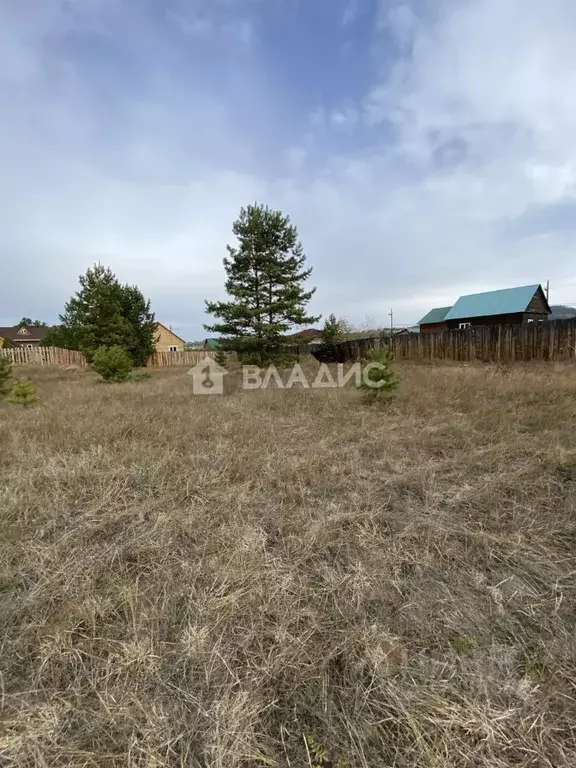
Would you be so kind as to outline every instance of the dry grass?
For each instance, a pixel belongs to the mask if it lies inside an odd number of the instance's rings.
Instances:
[[[0,664],[0,761],[15,766],[183,766],[221,768],[272,766],[479,768],[576,765],[576,430],[576,377],[572,368],[405,367],[398,400],[391,406],[366,407],[354,391],[252,392],[221,398],[193,398],[185,372],[172,370],[136,384],[96,385],[90,372],[33,371],[43,403],[33,409],[0,408]]]

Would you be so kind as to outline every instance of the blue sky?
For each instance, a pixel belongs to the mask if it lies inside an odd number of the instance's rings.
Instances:
[[[451,304],[462,293],[551,280],[551,300],[576,304],[576,163],[572,137],[576,120],[576,51],[573,45],[576,6],[569,0],[466,0],[306,0],[3,0],[0,30],[0,325],[16,322],[23,314],[55,322],[80,273],[97,260],[111,266],[122,280],[138,284],[151,299],[157,317],[189,338],[201,337],[205,300],[223,296],[222,260],[239,207],[257,200],[286,211],[298,226],[318,290],[312,307],[317,313],[342,315],[359,325],[387,324],[391,307],[399,324],[415,323],[431,306]]]

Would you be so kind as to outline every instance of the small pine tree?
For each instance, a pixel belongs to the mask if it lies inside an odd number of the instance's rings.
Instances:
[[[322,333],[322,338],[325,343],[334,343],[342,340],[344,335],[342,327],[341,321],[336,318],[335,314],[331,313],[325,321],[324,327]]]
[[[393,396],[398,384],[398,380],[394,365],[394,358],[388,347],[384,345],[385,346],[369,350],[362,362],[363,367],[361,388],[371,397],[378,399],[394,397]]]
[[[227,367],[228,355],[226,351],[220,348],[218,348],[215,355],[215,362],[220,366],[224,368]]]
[[[12,366],[10,360],[2,355],[0,351],[0,399],[10,392],[11,386],[10,382],[12,371]]]
[[[20,405],[27,407],[38,402],[38,398],[35,386],[30,380],[24,379],[20,379],[15,382],[8,397],[5,399],[8,403]]]
[[[96,372],[100,374],[105,381],[113,381],[118,382],[125,381],[129,378],[132,367],[132,359],[130,355],[123,347],[117,346],[106,347],[102,346],[93,355],[92,367]]]

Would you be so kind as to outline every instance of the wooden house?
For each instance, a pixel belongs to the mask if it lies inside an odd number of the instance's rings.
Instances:
[[[39,346],[44,338],[51,329],[46,326],[14,326],[12,327],[0,327],[0,349],[3,346],[11,346],[17,348],[31,348]]]
[[[461,296],[454,305],[446,314],[443,321],[448,329],[464,329],[476,326],[513,325],[547,320],[551,310],[541,285],[531,285]]]
[[[420,332],[435,332],[447,329],[447,325],[445,322],[445,317],[451,309],[451,307],[443,307],[439,308],[435,308],[429,311],[418,323]]]
[[[162,323],[157,323],[156,329],[157,331],[155,351],[158,352],[178,352],[184,350],[185,340],[172,331],[172,329]]]
[[[318,329],[310,328],[285,336],[291,341],[307,345],[314,344],[321,344],[323,340],[323,331]]]

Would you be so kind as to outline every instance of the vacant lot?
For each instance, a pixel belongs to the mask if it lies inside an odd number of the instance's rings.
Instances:
[[[98,385],[89,372],[33,371],[43,402],[35,408],[0,407],[0,761],[15,766],[183,766],[221,768],[261,766],[346,768],[576,766],[576,368],[401,367],[402,385],[394,405],[368,408],[354,391],[252,392],[224,397],[194,398],[184,370],[155,374],[151,380],[120,385]]]

